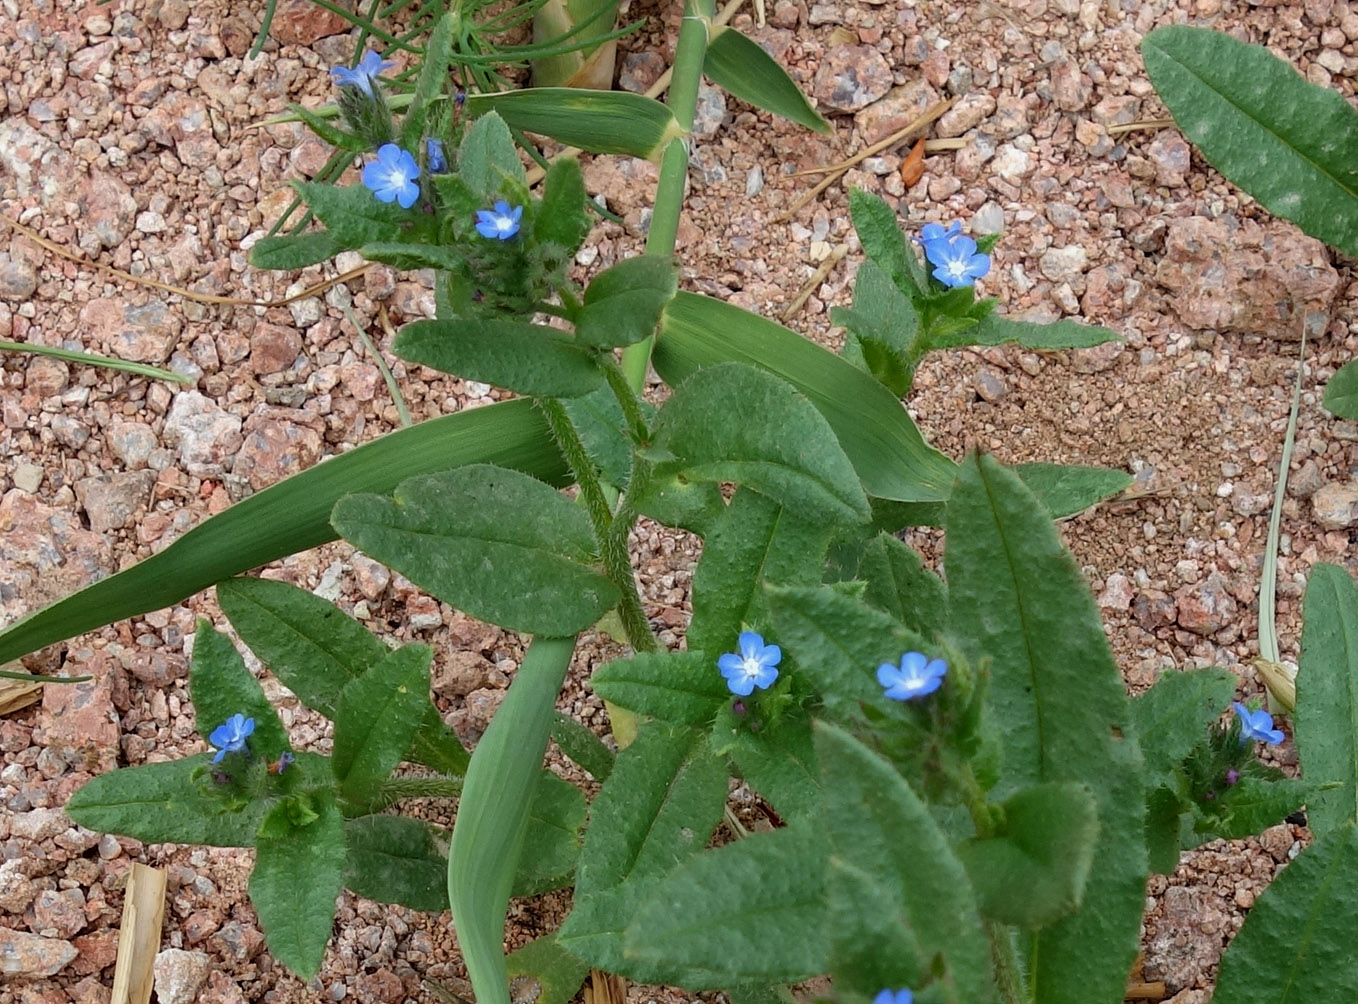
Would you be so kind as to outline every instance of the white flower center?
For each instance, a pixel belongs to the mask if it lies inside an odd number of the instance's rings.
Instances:
[[[763,669],[763,662],[754,656],[742,658],[741,670],[748,679],[755,679],[760,675]]]
[[[944,270],[952,277],[958,279],[965,278],[967,274],[967,263],[960,259],[955,259],[948,262]]]

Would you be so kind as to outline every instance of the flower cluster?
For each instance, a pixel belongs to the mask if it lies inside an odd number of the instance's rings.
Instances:
[[[738,638],[738,652],[722,654],[716,662],[731,692],[741,697],[749,696],[756,688],[763,690],[771,686],[779,675],[776,668],[782,657],[780,646],[767,644],[757,632],[743,631]],[[912,651],[903,654],[898,665],[884,664],[877,669],[877,678],[887,698],[903,701],[924,697],[938,690],[949,667],[943,659],[930,659],[922,653]],[[736,702],[740,707],[736,713],[744,714],[744,702]]]
[[[935,278],[948,287],[972,286],[975,280],[987,274],[992,263],[988,255],[977,252],[977,244],[973,239],[961,234],[961,223],[955,221],[946,228],[934,223],[926,224],[921,230],[919,240],[924,249],[926,258],[935,267],[932,274]]]
[[[1271,744],[1281,744],[1285,738],[1284,733],[1274,727],[1272,716],[1263,709],[1251,712],[1245,705],[1239,702],[1233,702],[1232,707],[1239,719],[1241,727],[1240,738],[1241,745],[1254,741],[1261,741]]]
[[[209,743],[218,750],[211,761],[218,764],[229,753],[246,751],[248,747],[248,738],[255,730],[255,719],[237,713],[211,732],[208,738]]]

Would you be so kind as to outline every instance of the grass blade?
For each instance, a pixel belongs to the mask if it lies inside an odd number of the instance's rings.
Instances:
[[[185,384],[193,384],[193,378],[185,375],[143,364],[101,355],[51,346],[0,340],[0,351],[22,352],[51,357],[74,363],[101,366],[154,379],[162,379]]]
[[[172,605],[222,579],[337,538],[330,522],[330,512],[337,498],[355,492],[390,492],[399,482],[415,474],[437,472],[470,463],[487,462],[517,469],[553,484],[563,484],[568,480],[565,466],[538,411],[529,400],[521,399],[450,415],[395,432],[311,468],[246,499],[191,530],[160,553],[30,615],[0,632],[0,665],[52,643],[128,617]]]
[[[503,953],[504,917],[553,719],[554,703],[570,662],[575,640],[537,637],[530,646],[501,707],[474,752],[467,773],[449,854],[448,891],[459,943],[478,1004],[510,1004],[507,969]]]

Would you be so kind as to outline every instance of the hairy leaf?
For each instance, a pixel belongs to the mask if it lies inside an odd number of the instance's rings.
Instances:
[[[1297,678],[1298,693],[1294,725],[1305,778],[1314,783],[1339,782],[1337,788],[1317,793],[1308,802],[1308,820],[1317,837],[1358,817],[1358,587],[1344,568],[1322,562],[1313,567],[1305,595],[1300,667]]]
[[[391,496],[357,495],[340,499],[334,510],[334,524],[346,539],[455,607],[508,629],[561,637],[587,628],[617,601],[616,587],[587,564],[593,560],[594,540],[585,512],[548,486],[521,473],[487,465],[470,465],[447,473],[408,479]]]
[[[1297,223],[1303,230],[1353,256],[1358,254],[1358,160],[1354,143],[1358,133],[1358,114],[1339,92],[1309,83],[1290,65],[1260,46],[1243,43],[1220,31],[1176,25],[1157,29],[1143,39],[1142,50],[1150,80],[1185,134],[1216,169],[1274,213]]]

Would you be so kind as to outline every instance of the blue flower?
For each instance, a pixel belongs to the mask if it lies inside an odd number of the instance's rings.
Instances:
[[[1234,701],[1232,706],[1241,723],[1241,746],[1251,741],[1261,741],[1271,744],[1281,744],[1285,738],[1284,734],[1280,729],[1275,729],[1272,717],[1267,711],[1262,709],[1251,712],[1244,704]]]
[[[420,175],[420,170],[414,158],[410,153],[391,143],[387,143],[378,148],[376,161],[365,166],[362,173],[363,185],[372,190],[377,200],[388,203],[395,201],[404,209],[410,208],[418,198],[420,190],[415,181]]]
[[[977,253],[977,243],[970,238],[951,230],[932,238],[928,237],[922,238],[927,260],[936,267],[932,275],[948,287],[972,286],[975,280],[987,274],[992,261],[988,255]]]
[[[897,991],[893,991],[888,988],[880,991],[873,1000],[873,1004],[912,1004],[913,998],[912,992],[908,989],[902,989]]]
[[[885,697],[903,701],[926,696],[939,688],[947,671],[947,663],[940,659],[929,660],[924,654],[917,652],[907,652],[901,658],[899,666],[884,664],[877,669],[877,679],[885,689]]]
[[[755,632],[745,631],[740,634],[738,640],[738,653],[721,654],[717,662],[722,675],[726,679],[731,692],[742,697],[750,695],[755,688],[766,689],[778,678],[777,664],[781,661],[781,649],[776,645],[765,645],[763,637]]]
[[[495,202],[493,210],[477,210],[476,230],[484,237],[490,239],[509,240],[519,232],[523,207],[517,206],[512,208],[503,199]]]
[[[431,174],[447,173],[448,167],[443,142],[430,136],[426,141],[426,156],[428,169]]]
[[[212,762],[219,763],[228,752],[239,752],[247,749],[247,740],[256,727],[254,719],[238,713],[212,731],[208,738],[209,743],[218,750]]]
[[[962,224],[958,221],[954,221],[946,229],[935,223],[925,224],[921,229],[918,241],[925,246],[934,241],[949,241],[960,234]]]
[[[383,60],[374,50],[367,50],[356,68],[334,67],[330,71],[335,83],[340,86],[353,86],[369,96],[373,95],[372,84],[382,72],[395,66],[394,62]]]

